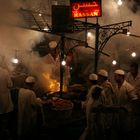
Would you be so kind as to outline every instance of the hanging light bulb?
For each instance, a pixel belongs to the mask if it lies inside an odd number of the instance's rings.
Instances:
[[[131,55],[132,57],[136,57],[136,52],[132,52]]]
[[[129,30],[127,32],[127,36],[131,36],[129,35],[131,34]]]
[[[49,31],[49,29],[46,25],[43,30],[45,31]]]
[[[42,16],[42,14],[40,13],[37,15]]]
[[[92,35],[91,31],[90,33],[89,31],[87,34],[88,37],[91,37]]]
[[[12,61],[12,63],[17,64],[19,63],[19,60],[17,58],[13,58]]]
[[[112,62],[113,65],[116,65],[117,63],[116,59],[115,61],[114,59]]]
[[[17,56],[18,50],[15,50],[15,54],[14,59],[13,57],[11,61],[13,62],[11,63],[18,64],[19,62],[19,60]]]
[[[118,0],[117,4],[120,6],[122,5],[122,0]]]
[[[60,63],[64,66],[66,65],[66,61],[64,60]]]

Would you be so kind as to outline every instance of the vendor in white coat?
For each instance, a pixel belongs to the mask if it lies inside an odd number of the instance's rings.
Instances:
[[[134,86],[133,86],[128,82],[125,80],[125,72],[121,69],[119,69],[115,71],[114,74],[114,78],[116,82],[115,89],[115,91],[117,98],[118,101],[117,101],[119,105],[126,105],[129,101],[137,99],[136,91],[135,90]]]
[[[35,93],[32,89],[36,80],[34,77],[30,76],[28,76],[25,81],[27,86],[26,90],[25,88],[21,88],[19,89],[18,104],[18,136],[23,139],[28,138],[33,135],[31,134],[33,133],[35,128],[36,128],[37,118],[37,108],[41,106],[41,101],[36,98],[36,94]]]
[[[115,97],[114,89],[112,84],[108,79],[109,75],[107,71],[104,69],[100,69],[98,72],[98,83],[104,90],[106,98],[106,105],[112,105],[114,101],[114,95]]]
[[[104,105],[105,108],[109,108],[112,107],[115,101],[115,94],[114,89],[112,84],[109,80],[109,75],[107,70],[105,69],[100,69],[98,72],[98,84],[103,88],[105,100]],[[101,127],[100,125],[100,130],[101,132],[99,133],[105,137],[100,138],[103,139],[110,139],[111,136],[112,124],[114,117],[113,119],[114,115],[113,112],[109,111],[105,111],[107,112],[102,112],[100,116],[101,116],[100,121]]]
[[[120,110],[117,115],[118,115],[118,119],[114,122],[118,129],[116,129],[116,132],[118,132],[119,139],[128,139],[129,135],[131,130],[133,130],[133,125],[134,125],[132,117],[133,114],[131,113],[132,111],[131,101],[133,100],[137,100],[137,96],[135,90],[135,88],[129,83],[125,80],[125,74],[124,70],[120,69],[116,69],[114,73],[114,78],[116,82],[115,89],[117,102],[116,103],[121,107],[125,109],[125,110]],[[125,111],[126,109],[128,111]]]
[[[88,80],[88,92],[86,98],[86,100],[82,102],[82,108],[85,109],[86,108],[88,103],[92,101],[90,100],[94,100],[92,98],[92,89],[97,85],[97,81],[98,77],[96,74],[93,73],[89,75]]]
[[[132,62],[130,66],[130,70],[127,74],[126,77],[126,81],[133,85],[135,87],[136,91],[137,94],[140,99],[140,76],[139,67],[137,63],[133,62],[133,64]]]
[[[44,58],[44,62],[45,60],[46,65],[50,71],[50,73],[49,71],[51,77],[49,78],[51,78],[58,81],[59,83],[60,81],[60,53],[55,51],[57,50],[56,49],[57,45],[56,41],[51,41],[49,44],[49,52]],[[63,83],[66,87],[67,86],[69,85],[70,77],[70,68],[67,64],[67,62],[65,66],[64,64],[64,68]]]
[[[86,118],[87,122],[86,127],[83,132],[82,135],[81,135],[79,140],[91,140],[98,137],[95,136],[98,134],[94,134],[97,132],[95,132],[96,126],[95,127],[96,123],[97,113],[93,112],[93,109],[99,106],[100,105],[102,105],[104,101],[102,97],[103,97],[102,89],[98,84],[97,86],[97,82],[98,76],[95,74],[90,74],[89,77],[89,79],[92,84],[88,92],[87,96],[86,101],[82,103],[83,107],[84,109],[85,107],[86,114]]]

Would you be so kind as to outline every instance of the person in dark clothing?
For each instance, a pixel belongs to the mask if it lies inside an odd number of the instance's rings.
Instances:
[[[12,82],[9,72],[5,69],[1,67],[0,68],[0,136],[6,136],[11,135],[11,128],[12,130],[11,126],[12,126],[11,116],[13,112],[13,105],[10,92],[10,88],[12,87]]]

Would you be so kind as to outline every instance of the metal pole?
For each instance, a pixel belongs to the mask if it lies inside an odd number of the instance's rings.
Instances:
[[[62,34],[61,39],[60,52],[60,99],[62,97],[63,89],[63,81],[64,69],[64,65],[63,67],[62,62],[64,59],[64,34]]]
[[[85,24],[86,22],[85,31],[85,48],[87,45],[87,17],[85,17]]]
[[[97,16],[96,27],[96,33],[95,46],[95,61],[94,68],[94,72],[97,73],[98,66],[99,52],[99,45],[98,47],[99,43],[99,30],[100,26],[98,22],[98,18]]]

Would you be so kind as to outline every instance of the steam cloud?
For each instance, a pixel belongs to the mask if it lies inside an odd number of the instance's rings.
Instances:
[[[45,64],[44,66],[41,57],[40,59],[39,55],[32,52],[32,48],[38,43],[44,39],[44,34],[36,31],[27,30],[15,27],[9,26],[7,25],[12,24],[19,24],[23,20],[16,11],[17,9],[21,8],[29,8],[36,11],[46,12],[47,14],[51,14],[50,10],[51,4],[55,1],[47,0],[5,0],[7,1],[0,0],[1,5],[0,6],[0,32],[1,30],[0,39],[0,63],[10,70],[14,70],[11,64],[11,58],[15,56],[15,51],[18,50],[18,55],[23,63],[30,67],[31,71],[36,74],[39,70],[43,71],[47,69]],[[132,34],[140,35],[139,20],[140,17],[139,12],[139,2],[135,0],[129,0],[125,1],[125,3],[122,7],[118,7],[115,0],[102,0],[102,10],[103,12],[102,17],[99,18],[99,23],[101,26],[103,25],[132,20],[133,26],[129,28]],[[99,65],[99,67],[111,68],[110,63],[115,56],[125,68],[124,63],[129,63],[124,59],[124,55],[127,56],[128,52],[135,48],[138,54],[140,52],[139,45],[140,43],[139,38],[129,37],[129,38],[123,35],[119,35],[114,37],[109,40],[104,49],[106,53],[110,54],[111,57],[101,56],[101,62]],[[78,56],[80,61],[83,62],[85,61],[81,58],[87,58],[87,62],[90,60],[88,68],[89,70],[93,70],[94,52],[88,49],[80,49],[80,48],[76,50],[80,52]],[[90,46],[95,47],[95,35],[94,37],[95,30],[90,30],[93,34],[92,39],[88,39]],[[89,18],[88,21],[93,23],[97,23],[95,18]],[[61,2],[58,0],[58,4],[60,3],[64,3],[68,4],[70,2],[67,0]],[[75,35],[77,35],[77,39],[81,39],[81,33],[83,36],[83,32]],[[88,71],[86,68],[83,73]],[[55,38],[51,38],[50,40],[55,40]],[[87,57],[83,57],[84,54]],[[48,38],[50,38],[48,34]]]

